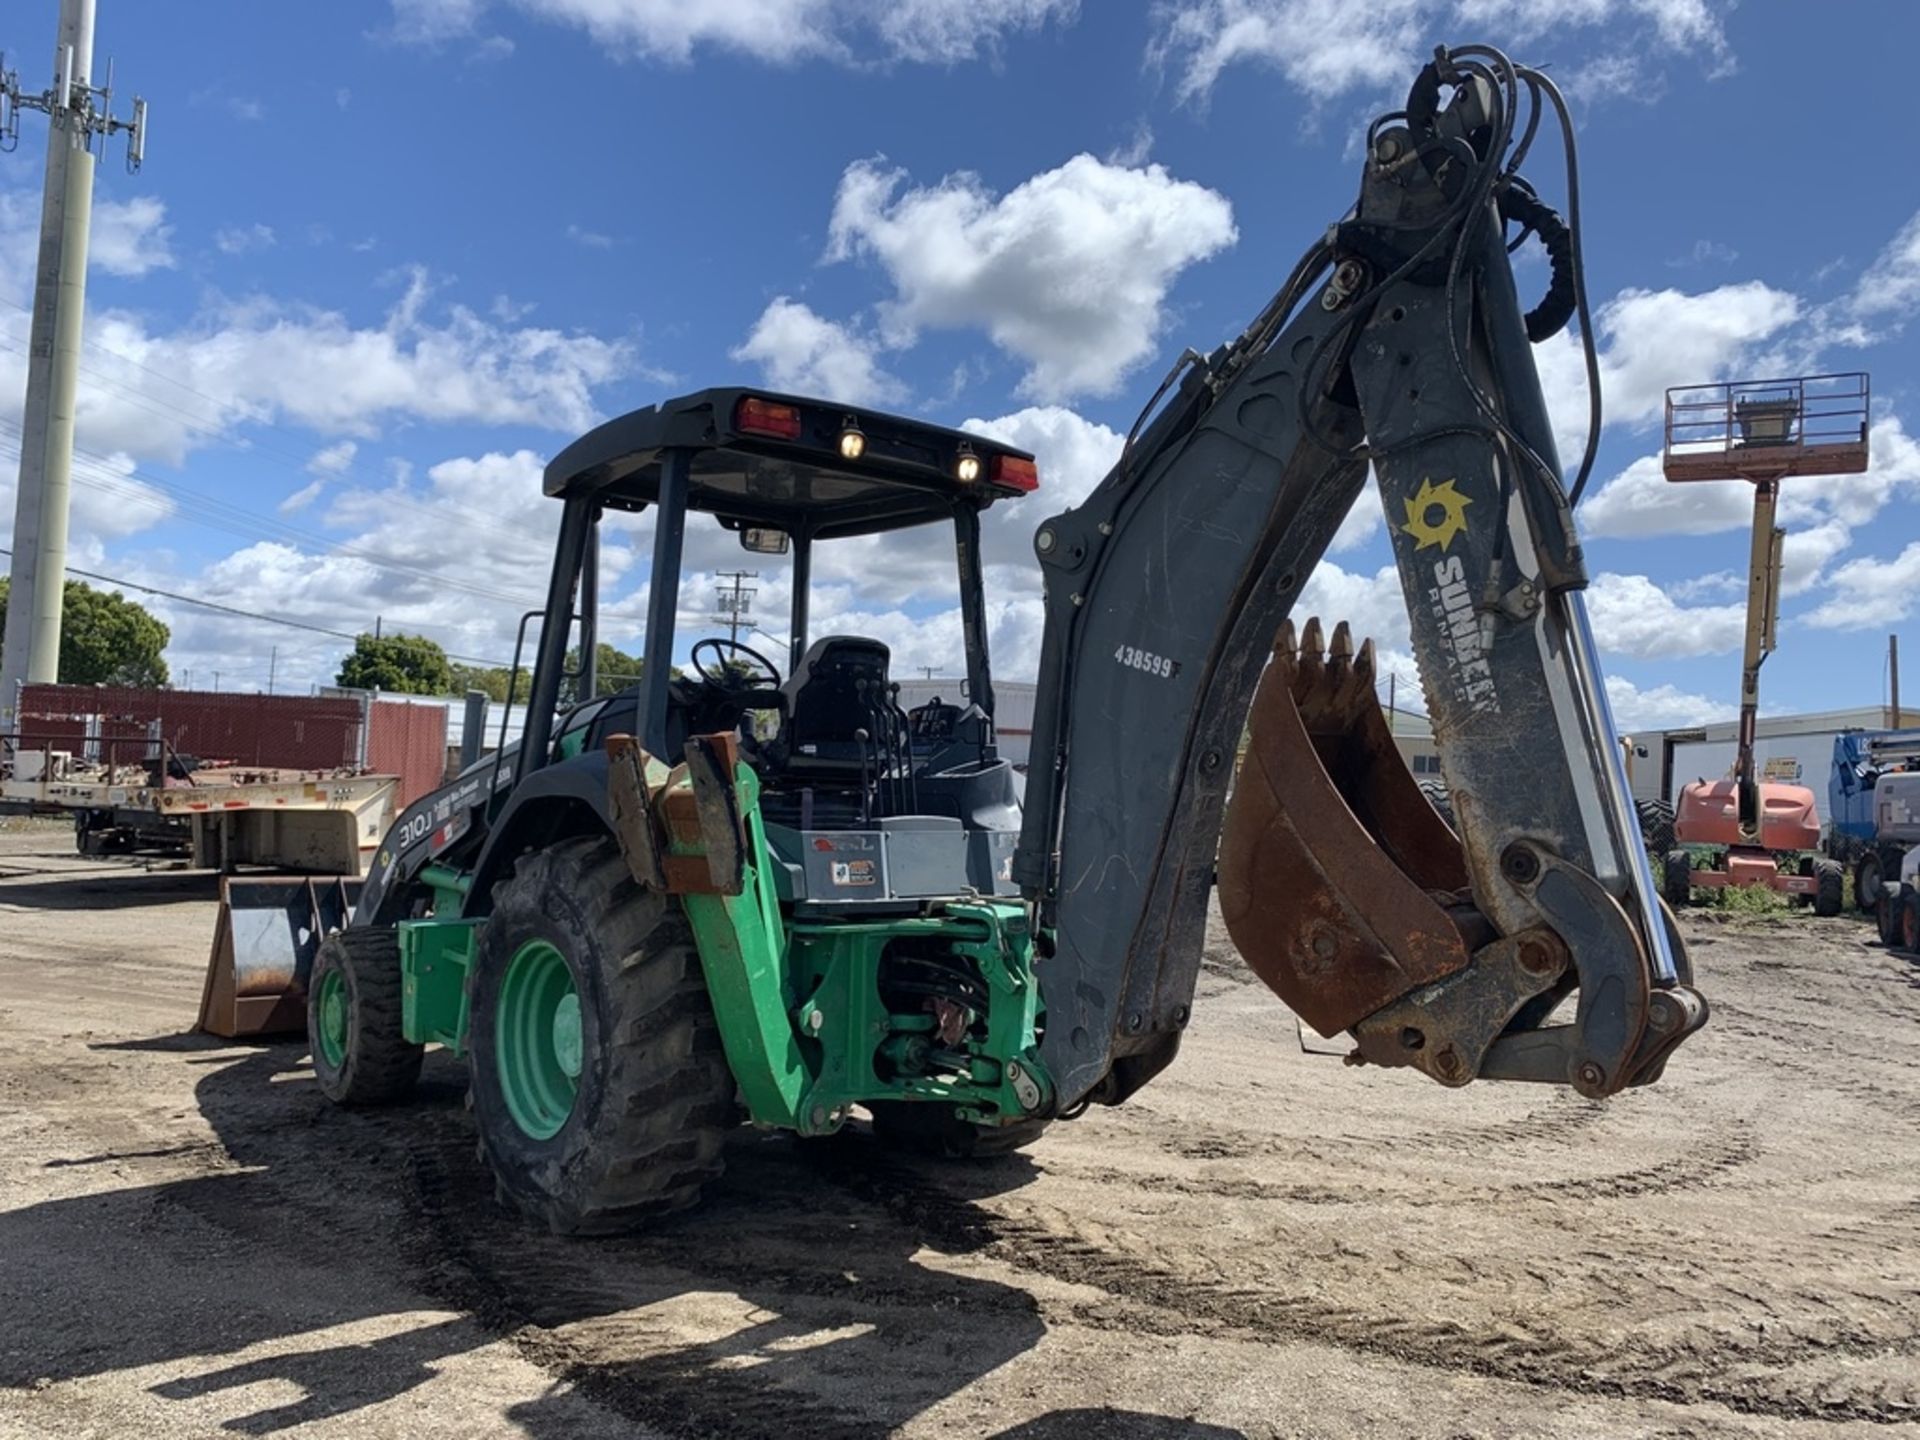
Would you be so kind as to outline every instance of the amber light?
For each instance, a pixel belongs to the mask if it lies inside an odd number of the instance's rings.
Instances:
[[[1039,483],[1036,464],[1033,460],[1009,455],[996,455],[993,460],[990,471],[990,482],[995,485],[1030,493],[1036,491]]]
[[[738,401],[734,415],[734,428],[744,433],[786,439],[799,439],[802,427],[801,413],[796,407],[749,396]]]

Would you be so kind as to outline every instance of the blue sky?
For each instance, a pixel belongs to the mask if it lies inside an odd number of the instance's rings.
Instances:
[[[1038,451],[1042,494],[995,511],[989,531],[996,670],[1022,677],[1037,657],[1040,596],[1027,545],[1036,522],[1092,488],[1171,356],[1235,334],[1355,192],[1359,129],[1398,99],[1434,42],[1487,40],[1553,70],[1573,96],[1582,149],[1588,271],[1605,361],[1609,422],[1586,506],[1593,608],[1623,726],[1692,722],[1731,710],[1737,687],[1747,495],[1741,486],[1670,488],[1658,477],[1660,395],[1671,384],[1817,370],[1873,372],[1875,469],[1867,476],[1790,482],[1785,623],[1762,687],[1769,710],[1872,704],[1883,695],[1883,643],[1920,595],[1920,355],[1905,319],[1920,297],[1920,189],[1898,157],[1920,10],[1892,0],[1834,11],[1710,0],[1374,0],[1169,0],[1155,6],[1068,0],[405,0],[317,6],[101,2],[96,65],[154,107],[147,169],[128,178],[116,152],[100,168],[71,565],[325,630],[415,628],[465,657],[505,659],[519,611],[539,602],[553,517],[536,484],[543,459],[596,419],[709,383],[766,382],[984,428]],[[882,635],[905,667],[959,662],[948,547],[935,535],[851,545],[820,561],[815,625]],[[147,598],[173,627],[175,677],[249,688],[328,681],[344,644],[327,636]],[[0,532],[9,529],[44,122],[27,115],[18,152],[0,158]],[[1312,583],[1311,605],[1371,632],[1404,667],[1405,621],[1371,494]],[[9,6],[0,39],[28,91],[49,79],[55,0]],[[1567,456],[1576,456],[1586,409],[1575,343],[1565,335],[1537,351]],[[646,522],[609,545],[610,605],[627,618],[645,601]],[[696,572],[739,565],[732,542],[700,533],[688,551]],[[1555,152],[1538,146],[1528,169],[1550,199],[1564,194]],[[785,606],[785,575],[759,560],[764,608]],[[710,584],[688,580],[686,622],[707,615]],[[1522,291],[1544,284],[1544,267],[1522,263]],[[609,637],[638,649],[637,617]]]

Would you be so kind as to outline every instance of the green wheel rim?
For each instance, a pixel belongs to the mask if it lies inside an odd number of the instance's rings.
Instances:
[[[580,1003],[572,974],[561,952],[546,940],[534,939],[523,944],[510,959],[499,991],[495,1035],[498,1079],[508,1111],[521,1130],[533,1139],[546,1140],[558,1133],[571,1113],[583,1061]]]
[[[318,1017],[317,1038],[321,1057],[330,1068],[337,1069],[343,1065],[346,1057],[349,1033],[349,1000],[343,973],[336,968],[324,972],[319,983],[316,1007]]]

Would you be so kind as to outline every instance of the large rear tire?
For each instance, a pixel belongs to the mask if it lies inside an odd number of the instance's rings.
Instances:
[[[1905,885],[1898,894],[1898,946],[1909,953],[1920,953],[1920,893]]]
[[[471,1100],[482,1149],[502,1198],[559,1234],[612,1234],[693,1205],[721,1171],[723,1134],[735,1123],[734,1089],[690,930],[676,902],[635,884],[612,839],[579,837],[527,855],[496,890],[470,979]]]
[[[1813,905],[1814,913],[1822,918],[1837,916],[1843,908],[1844,894],[1844,872],[1839,862],[1820,856],[1812,863],[1812,872],[1817,882]]]
[[[983,1159],[1010,1154],[1039,1139],[1050,1123],[1042,1119],[1025,1119],[998,1126],[980,1125],[960,1118],[955,1105],[937,1102],[877,1101],[869,1104],[875,1138],[883,1144],[938,1158],[956,1160]]]
[[[330,934],[319,947],[308,980],[308,1036],[315,1077],[323,1094],[339,1105],[354,1106],[382,1104],[402,1098],[413,1088],[421,1070],[424,1046],[407,1041],[402,1029],[403,976],[396,933],[389,928],[357,928]]]

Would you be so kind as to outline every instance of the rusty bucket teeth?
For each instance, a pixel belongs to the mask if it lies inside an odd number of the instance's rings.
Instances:
[[[1223,826],[1218,872],[1222,910],[1231,936],[1251,967],[1321,1034],[1332,1035],[1415,988],[1465,967],[1469,953],[1459,930],[1436,898],[1465,890],[1470,882],[1459,842],[1426,802],[1398,750],[1375,692],[1376,654],[1370,639],[1357,646],[1346,622],[1335,625],[1330,643],[1318,617],[1311,617],[1297,635],[1290,620],[1275,633],[1274,661],[1260,685],[1249,716],[1248,749]]]

